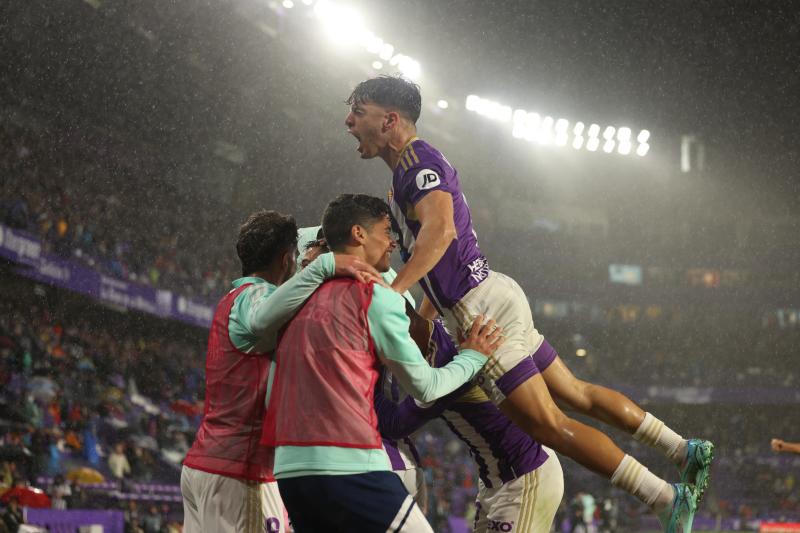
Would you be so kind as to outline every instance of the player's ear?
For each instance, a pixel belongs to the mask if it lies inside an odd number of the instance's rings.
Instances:
[[[360,225],[356,224],[351,227],[351,236],[350,234],[352,240],[359,244],[363,244],[366,240],[366,229]]]
[[[384,118],[383,131],[386,132],[394,128],[398,125],[400,120],[400,116],[398,112],[394,111],[390,111],[385,114]]]

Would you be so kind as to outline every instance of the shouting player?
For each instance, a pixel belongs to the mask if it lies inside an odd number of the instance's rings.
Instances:
[[[250,216],[241,227],[236,247],[244,277],[233,281],[233,288],[217,305],[209,336],[206,363],[206,390],[204,415],[195,440],[185,459],[181,475],[181,489],[184,506],[184,530],[188,533],[214,532],[261,533],[282,533],[286,531],[285,513],[272,472],[272,451],[258,445],[261,435],[269,371],[279,329],[321,282],[336,275],[348,275],[364,281],[377,278],[377,271],[354,256],[325,254],[294,278],[294,249],[297,239],[297,227],[293,218],[273,211],[260,211]]]
[[[706,487],[713,449],[709,441],[685,440],[659,420],[614,391],[575,380],[559,359],[542,373],[534,361],[553,350],[535,328],[527,299],[516,281],[491,269],[479,248],[470,213],[455,169],[436,148],[416,137],[416,123],[422,109],[419,87],[401,78],[385,76],[364,81],[354,89],[347,101],[351,108],[344,123],[358,141],[358,151],[363,159],[381,157],[393,173],[390,201],[393,217],[401,236],[401,255],[406,263],[391,286],[400,293],[419,282],[430,303],[444,319],[451,332],[463,330],[473,315],[492,315],[504,329],[506,344],[489,360],[478,381],[492,401],[521,428],[538,440],[611,480],[613,484],[640,498],[659,516],[665,531],[672,532],[681,526],[690,530],[698,497]],[[546,374],[553,376],[553,387],[562,385],[575,404],[633,434],[637,438],[663,451],[681,469],[681,483],[669,485],[615,445],[605,434],[566,416],[554,403]]]

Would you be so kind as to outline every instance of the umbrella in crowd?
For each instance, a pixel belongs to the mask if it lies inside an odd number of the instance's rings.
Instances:
[[[11,500],[9,499],[16,497],[20,506],[38,508],[47,508],[51,507],[51,502],[49,497],[40,489],[32,487],[14,487],[7,490],[0,497],[0,501],[6,504]]]
[[[86,484],[101,483],[105,481],[105,477],[98,471],[92,468],[86,467],[81,467],[70,470],[67,474],[67,479],[70,481],[76,481],[81,484]]]

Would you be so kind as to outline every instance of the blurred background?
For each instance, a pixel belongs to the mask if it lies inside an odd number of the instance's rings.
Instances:
[[[345,100],[357,82],[379,74],[401,73],[420,84],[424,98],[419,135],[441,149],[459,171],[480,243],[493,268],[516,278],[529,296],[536,324],[577,376],[624,391],[686,437],[706,437],[718,445],[712,481],[694,528],[703,531],[759,530],[765,521],[800,522],[797,480],[800,457],[771,452],[770,437],[800,441],[797,349],[800,341],[800,135],[796,126],[800,88],[800,7],[796,2],[632,1],[501,1],[153,0],[8,0],[0,6],[0,492],[11,490],[36,513],[35,507],[122,510],[127,531],[176,531],[181,526],[179,469],[202,414],[205,344],[213,306],[239,274],[234,245],[239,223],[257,208],[292,213],[301,225],[316,225],[327,202],[342,191],[386,196],[390,175],[382,161],[362,162],[344,126]],[[436,531],[466,531],[471,522],[477,475],[468,451],[442,424],[433,423],[416,435],[429,480],[429,517]],[[658,528],[643,506],[564,457],[565,498],[554,527],[559,531],[644,531]],[[614,439],[658,474],[674,480],[678,474],[665,460],[613,430]]]

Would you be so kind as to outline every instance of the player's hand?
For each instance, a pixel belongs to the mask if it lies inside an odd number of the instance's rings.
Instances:
[[[502,327],[496,325],[495,320],[491,319],[484,323],[484,315],[479,315],[474,320],[466,335],[460,335],[461,339],[460,346],[461,349],[471,349],[479,352],[487,356],[493,355],[497,348],[501,346],[505,340],[502,336]]]
[[[771,446],[772,450],[776,452],[780,452],[784,451],[784,446],[785,442],[782,440],[773,438],[771,441]]]
[[[373,267],[354,255],[342,254],[335,254],[335,271],[334,275],[337,277],[350,277],[365,283],[374,282],[385,285],[380,273]]]

